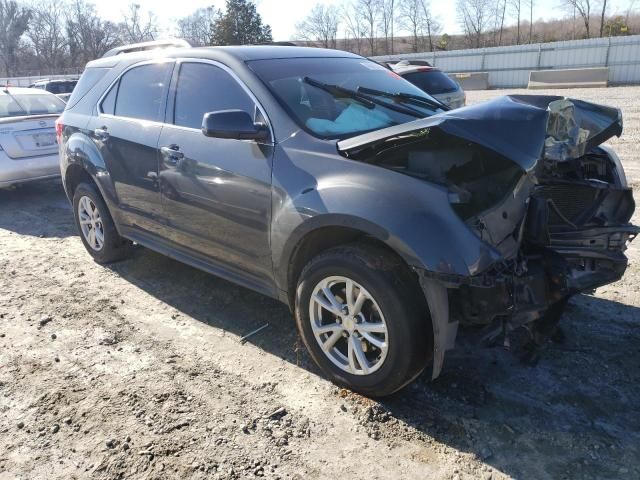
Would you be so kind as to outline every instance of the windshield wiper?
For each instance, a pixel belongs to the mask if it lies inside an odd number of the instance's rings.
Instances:
[[[375,102],[363,95],[362,95],[355,91],[336,85],[324,83],[313,79],[309,77],[304,77],[303,81],[308,84],[324,90],[333,95],[339,98],[350,98],[355,100],[362,104],[369,109],[373,109],[375,106]]]
[[[342,97],[351,98],[371,109],[376,105],[378,105],[397,112],[419,118],[423,118],[427,115],[410,107],[395,105],[364,94],[357,91],[348,89],[337,85],[323,83],[308,77],[304,77],[303,81],[308,84],[324,90],[339,98]]]
[[[390,98],[399,101],[423,106],[425,105],[447,111],[451,109],[441,102],[417,95],[403,92],[392,93],[365,87],[358,87],[357,91],[366,94],[381,96]]]

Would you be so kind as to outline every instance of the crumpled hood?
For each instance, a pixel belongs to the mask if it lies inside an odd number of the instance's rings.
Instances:
[[[437,128],[446,133],[486,147],[515,162],[527,172],[542,158],[559,161],[576,158],[615,135],[619,137],[622,132],[622,118],[620,110],[583,101],[556,96],[524,95],[509,95],[466,107],[339,141],[338,150],[347,157],[363,149],[392,140],[406,138],[412,140],[428,133],[429,128]]]

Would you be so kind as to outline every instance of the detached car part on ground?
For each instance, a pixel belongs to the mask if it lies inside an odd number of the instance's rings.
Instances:
[[[387,395],[405,386],[430,364],[433,379],[441,372],[445,351],[453,347],[459,324],[483,326],[490,336],[508,341],[513,331],[525,329],[539,342],[553,331],[569,296],[619,279],[626,269],[625,247],[639,230],[628,223],[635,206],[617,155],[600,144],[623,130],[619,110],[558,97],[512,96],[452,111],[393,73],[358,56],[330,50],[281,47],[217,47],[117,55],[90,63],[58,124],[63,179],[85,247],[100,264],[126,257],[133,241],[287,303],[295,314],[298,329],[314,360],[331,380],[368,395]]]

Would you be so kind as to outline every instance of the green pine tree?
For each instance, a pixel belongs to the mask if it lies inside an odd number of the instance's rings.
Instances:
[[[261,15],[257,12],[255,4],[250,0],[227,0],[226,5],[226,11],[220,14],[213,24],[211,43],[214,45],[241,45],[261,43],[272,41],[272,34],[270,26],[262,23]]]

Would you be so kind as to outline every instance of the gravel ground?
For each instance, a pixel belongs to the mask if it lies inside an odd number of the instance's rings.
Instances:
[[[58,182],[0,190],[0,479],[147,478],[451,478],[455,479],[548,478],[640,478],[640,240],[628,250],[632,262],[624,280],[572,300],[563,319],[565,341],[543,346],[537,365],[524,365],[504,349],[467,346],[468,332],[461,333],[459,348],[447,356],[442,377],[431,383],[426,375],[395,396],[378,403],[337,388],[321,378],[297,338],[291,316],[283,305],[139,247],[131,259],[106,268],[95,264],[85,252],[72,223],[72,214]],[[571,91],[572,96],[622,107],[626,119],[623,138],[613,140],[634,185],[640,188],[640,87]],[[507,91],[468,92],[468,102],[482,101]],[[267,322],[269,327],[242,345],[238,338]]]

